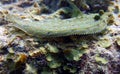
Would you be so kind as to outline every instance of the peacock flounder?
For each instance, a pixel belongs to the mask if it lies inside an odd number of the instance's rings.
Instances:
[[[63,36],[76,35],[91,34],[98,33],[105,29],[107,25],[107,19],[108,15],[106,14],[104,14],[100,16],[99,14],[84,14],[81,16],[75,17],[68,19],[58,19],[60,18],[47,19],[40,21],[30,21],[21,19],[11,14],[8,14],[7,16],[7,20],[13,23],[16,23],[13,26],[20,29],[30,35],[38,37],[58,37]],[[99,15],[99,19],[96,19],[96,15],[97,16]]]

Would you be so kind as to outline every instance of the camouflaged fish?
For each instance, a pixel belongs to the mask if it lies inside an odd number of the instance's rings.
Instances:
[[[75,17],[68,19],[58,19],[60,18],[47,19],[40,21],[31,21],[20,19],[15,16],[11,14],[10,13],[7,17],[9,21],[15,23],[13,26],[19,29],[20,29],[30,35],[38,37],[58,37],[63,36],[76,35],[91,34],[98,33],[105,29],[107,25],[107,23],[106,18],[107,20],[107,16],[108,15],[104,14],[103,15],[98,18],[100,19],[95,19],[95,16],[100,14],[84,14],[81,16]]]

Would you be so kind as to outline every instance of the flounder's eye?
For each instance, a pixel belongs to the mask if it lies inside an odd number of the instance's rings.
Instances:
[[[105,13],[104,10],[100,10],[99,13],[100,17],[101,16]]]
[[[94,20],[99,20],[100,18],[100,16],[99,15],[95,15]]]

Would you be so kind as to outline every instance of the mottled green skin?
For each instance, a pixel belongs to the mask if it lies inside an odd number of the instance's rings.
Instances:
[[[97,33],[100,32],[106,28],[107,24],[106,19],[107,15],[105,15],[101,16],[101,19],[97,20],[94,19],[94,16],[99,14],[92,14],[88,15],[84,14],[83,16],[75,17],[76,18],[64,19],[63,20],[56,18],[50,19],[46,19],[42,21],[30,21],[19,19],[16,17],[12,15],[9,15],[7,16],[8,20],[14,23],[17,23],[14,25],[13,26],[20,29],[30,35],[38,37],[58,37],[63,36],[76,35],[91,34]]]

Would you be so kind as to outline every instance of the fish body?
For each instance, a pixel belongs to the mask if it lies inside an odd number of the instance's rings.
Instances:
[[[107,15],[103,15],[99,17],[101,18],[99,20],[95,20],[94,18],[96,15],[100,15],[98,14],[85,14],[82,16],[72,18],[68,19],[58,19],[60,18],[47,19],[40,21],[31,21],[20,19],[19,19],[13,15],[10,14],[7,16],[8,20],[9,21],[15,23],[13,26],[19,29],[20,29],[30,35],[38,37],[58,37],[65,36],[74,35],[78,35],[91,34],[98,33],[105,29],[107,25],[107,23],[106,19]]]

